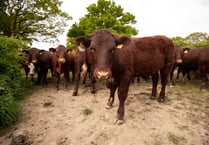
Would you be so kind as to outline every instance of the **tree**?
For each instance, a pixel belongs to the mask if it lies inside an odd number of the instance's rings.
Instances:
[[[173,37],[172,39],[175,45],[176,44],[177,44],[181,46],[182,47],[196,48],[198,47],[209,46],[209,35],[206,33],[199,32],[196,32],[192,33],[184,38],[180,37],[181,36]]]
[[[111,32],[116,33],[121,35],[132,36],[137,35],[138,31],[133,27],[131,25],[136,23],[135,16],[128,12],[124,13],[122,7],[118,5],[113,1],[102,0],[98,0],[96,4],[92,4],[87,7],[87,13],[84,17],[80,18],[80,19],[79,23],[74,23],[69,30],[67,36],[68,36],[67,45],[68,47],[73,45],[75,43],[71,40],[75,40],[73,39],[69,39],[70,38],[74,38],[81,35],[88,35],[97,30],[101,28],[106,28],[110,30]]]
[[[57,40],[57,35],[62,34],[64,31],[63,27],[67,26],[66,21],[71,19],[71,17],[66,13],[61,11],[59,7],[63,3],[58,0],[23,0],[1,0],[0,5],[0,35],[5,35],[9,37],[13,36],[17,38],[18,39],[26,40],[30,42],[32,42],[32,40],[49,42],[49,39],[53,41]]]

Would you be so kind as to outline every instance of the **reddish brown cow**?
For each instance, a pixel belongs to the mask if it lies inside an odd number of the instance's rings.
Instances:
[[[96,92],[95,87],[95,79],[93,75],[94,66],[93,63],[92,57],[89,49],[86,49],[83,44],[81,44],[81,45],[77,47],[76,51],[75,60],[75,78],[74,87],[73,96],[77,96],[78,92],[79,85],[81,73],[83,74],[83,84],[87,83],[86,82],[87,73],[91,74],[90,75],[91,83],[91,93],[94,94]],[[75,42],[79,45],[80,43],[80,42]],[[87,42],[83,42],[81,43],[86,43]],[[87,43],[86,45],[88,45]]]
[[[69,78],[69,70],[74,68],[72,68],[74,64],[74,58],[73,54],[69,52],[69,54],[67,48],[65,46],[61,45],[57,46],[59,47],[56,47],[55,53],[53,55],[53,61],[52,59],[54,69],[54,73],[57,79],[56,83],[56,87],[58,91],[59,89],[60,76],[63,72],[64,73],[65,83],[65,88],[69,87],[68,86]]]
[[[46,84],[47,82],[46,78],[47,76],[48,70],[49,68],[52,69],[52,53],[48,51],[44,50],[40,50],[36,48],[31,48],[28,50],[29,58],[29,63],[33,63],[35,67],[35,69],[38,75],[38,84]]]
[[[186,72],[199,70],[201,79],[201,84],[200,88],[203,89],[205,89],[205,85],[207,78],[207,73],[209,73],[209,46],[205,47],[201,47],[192,49],[187,53],[184,55],[183,60],[183,64],[182,68],[183,76]]]
[[[173,74],[175,69],[179,67],[182,63],[183,59],[182,61],[183,57],[183,49],[178,45],[174,45],[175,49],[175,54],[174,52],[175,56],[174,54],[174,61],[175,59],[174,65],[170,74],[170,86],[173,86],[174,85],[173,78]]]
[[[176,79],[179,79],[179,76],[181,72],[184,74],[182,74],[183,76],[183,80],[184,82],[184,77],[186,73],[187,75],[187,79],[190,80],[190,77],[191,79],[189,72],[191,71],[187,70],[189,71],[184,71],[183,73],[182,71],[183,67],[183,63],[179,64],[178,65],[177,74]],[[183,59],[184,55],[188,53],[191,49],[189,48],[183,48],[183,52],[182,59]],[[182,60],[182,61],[183,61],[184,60]]]
[[[108,87],[110,88],[110,97],[108,102],[108,106],[112,107],[113,102],[114,98],[114,93],[118,87],[118,91],[119,105],[117,112],[117,123],[119,124],[123,123],[124,111],[124,107],[125,101],[127,97],[129,86],[132,78],[136,76],[146,76],[151,75],[153,83],[151,98],[156,98],[157,92],[157,87],[159,75],[158,72],[160,72],[161,80],[162,85],[158,100],[160,102],[165,101],[165,90],[168,79],[169,74],[173,66],[174,62],[174,45],[172,41],[168,38],[164,36],[158,36],[139,38],[118,37],[105,29],[100,29],[89,37],[82,36],[77,38],[76,41],[79,42],[90,49],[92,54],[95,67],[94,74],[97,79],[109,79],[113,83],[108,83]],[[116,49],[116,45],[123,43],[123,49]],[[82,43],[87,42],[89,43]]]

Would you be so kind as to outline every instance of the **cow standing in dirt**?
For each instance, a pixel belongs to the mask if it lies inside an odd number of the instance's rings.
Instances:
[[[112,107],[114,99],[114,95],[117,88],[118,90],[119,106],[117,112],[117,124],[122,124],[124,115],[124,107],[125,101],[127,97],[129,86],[132,78],[138,76],[147,76],[151,75],[153,84],[151,96],[152,99],[155,99],[157,94],[157,86],[160,72],[161,81],[162,85],[158,100],[160,102],[165,101],[165,90],[169,75],[174,63],[174,45],[172,41],[168,38],[164,36],[158,36],[139,38],[120,37],[113,34],[105,29],[100,29],[89,37],[81,36],[76,39],[77,43],[83,45],[87,48],[90,49],[95,67],[94,74],[97,79],[101,79],[110,80],[110,83],[107,84],[110,89],[110,97],[108,103],[108,107]],[[123,44],[123,49],[116,49],[117,44]]]
[[[182,70],[183,76],[190,71],[195,71],[199,70],[201,79],[201,84],[200,88],[203,89],[205,89],[205,85],[207,80],[207,73],[209,73],[209,46],[205,47],[202,47],[191,49],[184,55],[183,59]],[[190,79],[190,78],[191,77],[187,78]]]
[[[68,49],[64,46],[62,45],[58,45],[60,46],[57,46],[53,55],[52,64],[53,62],[54,73],[55,75],[57,80],[56,81],[56,89],[59,90],[60,77],[63,72],[64,74],[65,84],[65,88],[67,88],[68,87],[69,79],[70,81],[69,77],[69,73],[71,69],[73,73],[73,79],[74,77],[74,56],[72,52],[73,51],[66,50]]]
[[[174,45],[175,49],[174,58],[175,61],[172,69],[170,75],[170,86],[173,86],[174,85],[173,78],[174,73],[175,69],[179,67],[182,63],[183,59],[182,61],[183,57],[183,49],[178,45]]]
[[[86,84],[87,73],[88,74],[90,75],[91,85],[91,92],[93,95],[96,91],[95,86],[95,77],[93,75],[94,66],[92,56],[92,52],[91,54],[90,49],[84,47],[86,46],[83,45],[89,45],[85,43],[87,43],[84,39],[81,45],[80,42],[81,41],[76,41],[77,45],[79,45],[76,50],[75,59],[75,80],[74,85],[73,96],[77,96],[78,92],[79,85],[81,74],[82,72],[83,80],[83,84]]]
[[[47,79],[46,79],[48,71],[48,69],[52,69],[53,68],[52,65],[52,53],[48,51],[44,50],[42,50],[35,48],[31,48],[28,50],[29,58],[29,63],[33,63],[35,67],[35,71],[37,72],[38,76],[38,84],[45,84],[47,83]]]

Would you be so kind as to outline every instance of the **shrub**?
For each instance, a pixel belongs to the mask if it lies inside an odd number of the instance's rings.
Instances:
[[[1,90],[0,91],[0,128],[2,127],[6,127],[10,125],[15,122],[18,118],[21,110],[20,107],[19,100],[21,100],[23,96],[23,90],[24,86],[23,83],[23,79],[21,75],[21,72],[19,63],[19,59],[17,54],[20,52],[21,48],[25,48],[25,45],[20,41],[14,38],[9,38],[4,36],[0,36],[0,86]]]

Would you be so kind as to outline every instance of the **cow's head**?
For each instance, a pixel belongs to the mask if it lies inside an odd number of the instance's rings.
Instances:
[[[35,48],[30,48],[28,52],[29,54],[29,62],[35,64],[39,63],[38,62],[39,53],[39,49]]]
[[[112,69],[113,61],[117,47],[118,44],[122,44],[129,38],[127,37],[120,37],[111,33],[111,32],[106,29],[101,29],[99,30],[88,37],[84,36],[77,37],[76,40],[76,44],[82,49],[89,49],[92,55],[91,55],[93,58],[94,68],[94,76],[98,79],[106,79],[110,78],[112,74],[111,69]]]
[[[173,46],[175,47],[175,53],[174,58],[175,56],[174,60],[175,58],[175,63],[180,64],[184,61],[182,60],[183,56],[183,49],[178,45]]]
[[[67,51],[66,47],[62,45],[60,45],[56,48],[55,52],[57,59],[58,63],[65,63],[66,59]]]

